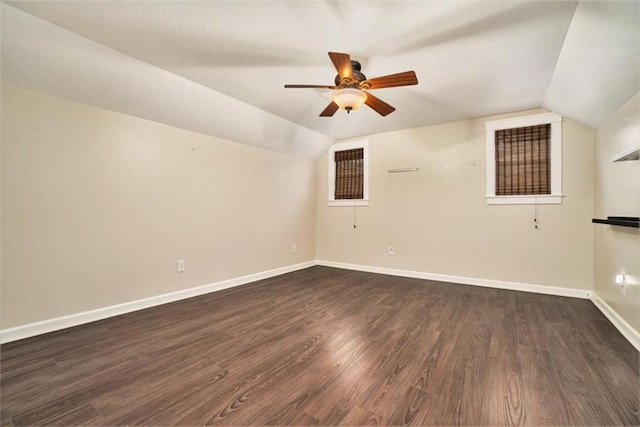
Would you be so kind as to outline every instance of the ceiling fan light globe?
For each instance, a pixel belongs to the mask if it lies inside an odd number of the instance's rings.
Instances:
[[[342,89],[339,89],[335,91],[332,97],[332,101],[337,104],[340,108],[348,111],[356,109],[366,102],[367,98],[367,94],[359,89],[351,88],[346,88]]]

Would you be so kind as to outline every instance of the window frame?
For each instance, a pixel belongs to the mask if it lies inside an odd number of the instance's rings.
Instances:
[[[561,204],[563,196],[562,191],[562,117],[553,113],[544,113],[534,115],[489,121],[485,122],[486,136],[486,203],[491,205],[500,204]],[[535,195],[496,195],[495,132],[501,130],[541,125],[551,124],[550,143],[550,174],[551,194]]]
[[[369,161],[368,140],[364,139],[345,142],[339,142],[334,144],[329,148],[328,155],[328,206],[369,206]],[[335,181],[336,177],[335,152],[363,148],[363,199],[335,199]]]

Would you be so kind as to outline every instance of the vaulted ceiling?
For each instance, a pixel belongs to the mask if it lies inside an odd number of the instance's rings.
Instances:
[[[301,157],[314,158],[334,140],[540,107],[596,128],[639,90],[640,2],[501,1],[454,0],[440,1],[259,1],[110,1],[106,2],[82,1],[7,1],[2,7],[2,81],[133,115]],[[378,89],[374,94],[398,109],[383,118],[365,106],[348,115],[342,110],[329,119],[318,115],[330,101],[331,90],[283,88],[288,83],[331,85],[336,73],[326,52],[346,52],[361,63],[368,78],[409,70],[417,72],[418,86]]]

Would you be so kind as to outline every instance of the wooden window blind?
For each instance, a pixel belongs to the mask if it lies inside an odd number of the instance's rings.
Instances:
[[[364,187],[364,149],[361,148],[339,151],[335,151],[335,199],[363,199]]]
[[[551,124],[499,130],[495,131],[496,195],[524,195],[551,194],[550,181],[550,140]]]

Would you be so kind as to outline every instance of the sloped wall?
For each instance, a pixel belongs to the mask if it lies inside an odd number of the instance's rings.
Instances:
[[[168,293],[315,259],[315,166],[313,162],[177,128],[4,84],[2,88],[2,256],[1,321],[4,329]],[[177,274],[176,261],[186,260],[186,272]],[[291,244],[297,244],[297,252],[291,252]]]

